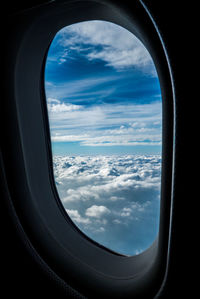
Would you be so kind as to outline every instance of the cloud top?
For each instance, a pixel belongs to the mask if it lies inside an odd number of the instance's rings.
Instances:
[[[86,213],[85,211],[86,216],[98,218],[104,217],[102,216],[106,215],[110,213],[110,211],[107,207],[100,205],[101,206],[93,205],[91,207],[86,209]]]
[[[144,250],[152,244],[156,237],[158,230],[159,217],[161,157],[156,155],[129,155],[125,156],[54,156],[54,172],[57,188],[62,202],[68,214],[74,222],[83,232],[96,241],[113,250],[124,254],[133,255],[139,251]]]

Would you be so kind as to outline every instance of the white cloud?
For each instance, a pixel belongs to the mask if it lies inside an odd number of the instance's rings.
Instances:
[[[49,111],[50,115],[56,113],[60,113],[58,114],[65,112],[69,112],[81,109],[82,107],[80,105],[76,105],[68,103],[61,103],[61,101],[57,99],[47,98],[48,113]]]
[[[95,233],[101,233],[105,232],[105,228],[101,226],[101,227],[95,229],[94,232]]]
[[[52,98],[48,97],[50,98],[47,98],[47,104],[51,105],[54,104],[60,104],[60,101],[58,99]],[[45,84],[46,84],[46,83],[45,82]]]
[[[147,163],[143,156],[127,156],[123,157],[113,156],[108,157],[104,156],[94,157],[85,156],[81,157],[77,156],[78,157],[54,157],[54,173],[62,201],[67,208],[72,208],[75,203],[79,206],[83,203],[90,209],[87,213],[93,211],[106,211],[106,209],[99,207],[105,204],[108,209],[113,209],[111,204],[113,204],[134,210],[138,212],[148,207],[148,201],[141,204],[134,200],[128,207],[124,206],[127,202],[127,195],[130,201],[134,193],[139,194],[150,190],[156,194],[158,194],[160,187],[160,163],[159,156],[152,156]],[[122,210],[122,212],[131,212],[127,210]],[[93,207],[91,208],[91,203],[93,203]]]
[[[115,224],[121,224],[121,221],[117,219],[114,219],[113,222]]]
[[[125,200],[125,198],[123,197],[115,196],[111,196],[110,199],[112,201]]]
[[[74,24],[63,28],[59,33],[59,44],[66,49],[66,47],[71,50],[78,50],[80,52],[85,53],[85,55],[89,60],[100,59],[108,65],[117,69],[121,69],[129,67],[136,67],[148,72],[149,73],[154,75],[156,74],[153,62],[149,53],[139,39],[126,29],[118,25],[109,22],[101,21],[89,21]],[[65,50],[61,59],[65,60],[66,54],[66,50]],[[96,46],[100,46],[97,51]]]
[[[66,209],[66,211],[68,214],[72,219],[74,221],[79,224],[81,223],[85,224],[89,224],[90,222],[91,221],[87,218],[85,218],[81,217],[81,216],[77,210],[74,210]]]
[[[124,217],[129,217],[131,215],[132,209],[130,208],[126,208],[126,207],[122,209],[122,211],[121,216]]]
[[[110,47],[98,52],[92,52],[87,55],[88,59],[90,60],[99,59],[103,60],[108,64],[106,65],[111,66],[117,69],[126,68],[126,67],[135,66],[142,68],[143,68],[150,63],[150,59],[148,55],[145,53],[144,49],[139,47],[128,50],[122,49],[118,49],[111,47]]]
[[[92,206],[86,210],[86,216],[92,217],[99,218],[110,213],[110,211],[107,207],[103,206],[100,206],[94,205]]]
[[[115,91],[116,86],[116,82],[119,82],[120,75],[119,74],[115,75],[108,75],[104,74],[104,76],[98,76],[94,74],[90,77],[81,78],[70,80],[70,78],[64,82],[59,82],[61,83],[56,82],[56,84],[48,81],[45,81],[47,98],[61,98],[59,99],[65,98],[69,98],[73,99],[73,102],[78,98],[79,101],[81,99],[83,95],[91,98],[93,96],[95,101],[96,96],[98,96],[98,98],[103,98],[108,95]],[[110,84],[109,88],[105,89],[101,85],[109,82]],[[49,61],[49,56],[48,59]]]
[[[160,188],[161,158],[157,155],[135,155],[117,156],[54,156],[54,174],[58,192],[64,207],[69,215],[77,226],[85,233],[96,241],[116,251],[123,253],[128,253],[120,249],[122,243],[125,249],[128,243],[132,242],[136,248],[144,248],[144,243],[137,241],[143,238],[147,238],[148,234],[152,234],[150,240],[154,241],[158,227],[160,194]],[[145,231],[144,237],[141,228]],[[112,240],[112,245],[107,241]],[[129,252],[135,252],[131,248]]]

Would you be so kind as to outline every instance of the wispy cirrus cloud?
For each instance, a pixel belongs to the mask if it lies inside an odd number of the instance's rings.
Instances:
[[[108,22],[95,21],[74,24],[66,27],[58,32],[50,48],[47,63],[46,92],[52,139],[53,142],[75,142],[82,147],[94,147],[135,146],[148,146],[160,148],[161,142],[161,98],[158,78],[150,76],[149,67],[155,70],[151,57],[140,41],[130,32],[119,26]],[[120,71],[126,69],[126,72]]]
[[[132,104],[126,105],[113,105],[89,106],[76,105],[62,102],[57,99],[47,99],[50,121],[52,142],[79,142],[83,146],[114,146],[118,145],[122,146],[133,145],[161,145],[161,102],[155,102],[150,104],[136,105]]]
[[[102,21],[92,21],[88,22],[83,22],[71,25],[64,28],[59,32],[57,43],[65,49],[60,54],[59,63],[63,63],[72,58],[71,51],[76,51],[82,54],[89,60],[103,60],[107,66],[111,66],[117,70],[121,70],[132,67],[138,68],[152,75],[156,74],[154,65],[149,53],[137,37],[124,28],[113,23]]]
[[[91,76],[87,76],[87,72],[83,78],[77,78],[72,80],[68,76],[64,82],[53,82],[47,81],[45,82],[47,99],[52,98],[56,98],[65,99],[71,102],[76,103],[76,101],[80,102],[81,100],[85,101],[89,99],[90,103],[96,102],[101,99],[103,99],[107,97],[114,92],[115,92],[116,88],[120,83],[121,77],[113,74],[104,74],[100,76],[95,75]]]

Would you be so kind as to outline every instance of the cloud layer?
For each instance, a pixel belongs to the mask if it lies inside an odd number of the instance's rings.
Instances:
[[[123,104],[92,106],[84,106],[61,102],[57,99],[48,98],[47,100],[51,131],[51,137],[53,142],[78,142],[83,146],[122,146],[145,145],[152,146],[161,145],[161,102],[140,105],[130,104],[123,105]]]
[[[90,237],[96,241],[113,250],[128,255],[134,255],[146,249],[155,239],[158,231],[160,196],[160,182],[161,160],[160,156],[144,156],[139,155],[117,156],[54,156],[54,172],[57,188],[62,202],[68,214],[79,228]]]

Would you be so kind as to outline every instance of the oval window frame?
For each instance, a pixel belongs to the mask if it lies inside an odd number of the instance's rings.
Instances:
[[[23,35],[18,36],[18,45],[15,54],[16,59],[14,75],[12,81],[14,93],[12,106],[16,124],[16,137],[19,141],[15,147],[15,151],[10,150],[10,163],[13,162],[16,167],[12,176],[8,174],[8,180],[15,208],[31,242],[50,267],[65,281],[87,295],[87,288],[93,291],[96,297],[105,295],[116,298],[137,296],[139,293],[153,295],[159,288],[163,280],[167,259],[170,218],[172,181],[173,149],[174,108],[172,87],[168,62],[157,31],[148,14],[139,2],[135,6],[135,10],[130,13],[120,10],[112,4],[101,1],[72,1],[68,3],[52,3],[47,7],[25,12],[23,19],[26,28]],[[138,256],[126,257],[115,254],[90,241],[82,234],[74,226],[64,211],[57,193],[53,175],[50,139],[44,87],[44,68],[46,53],[52,39],[58,30],[67,25],[84,20],[90,19],[102,19],[113,22],[126,28],[140,38],[152,56],[158,72],[161,86],[163,103],[163,131],[161,209],[159,237],[153,246]],[[33,116],[37,115],[37,123]],[[154,42],[149,38],[154,36]],[[30,128],[33,133],[30,137]]]
[[[58,85],[58,89],[61,88],[62,90],[62,87],[59,87],[59,82],[50,79],[50,82],[48,82],[47,76],[49,76],[48,73],[49,71],[50,73],[51,75],[51,72],[55,73],[54,67],[55,68],[57,67],[53,63],[48,72],[48,69],[49,69],[48,64],[51,64],[51,59],[53,59],[52,55],[53,56],[57,57],[57,53],[54,53],[57,48],[57,44],[61,43],[62,36],[63,32],[62,30],[64,29],[64,35],[65,33],[65,29],[68,29],[68,25],[57,32],[52,41],[49,47],[49,49],[47,55],[45,66],[45,79],[46,77],[45,84],[46,98],[47,104],[48,117],[51,129],[50,128],[51,141],[51,145],[53,148],[53,143],[52,139],[53,135],[52,136],[53,131],[55,132],[53,128],[54,124],[54,116],[58,117],[56,111],[55,113],[54,110],[52,112],[50,107],[48,107],[50,105],[51,107],[51,102],[49,105],[48,100],[49,97],[52,100],[54,97],[53,93],[51,96],[51,91],[48,92],[48,83],[54,85],[55,83],[55,86]],[[62,204],[64,207],[65,211],[71,220],[73,224],[74,226],[75,224],[76,229],[92,242],[98,246],[99,246],[115,254],[123,256],[132,256],[136,254],[131,254],[124,251],[123,250],[121,251],[114,248],[116,246],[112,246],[110,243],[110,246],[107,246],[101,243],[100,240],[98,243],[98,234],[97,236],[92,238],[92,237],[88,236],[91,234],[91,229],[89,229],[87,225],[86,229],[81,228],[81,225],[79,225],[79,221],[78,221],[69,215],[67,211],[68,205],[67,207],[67,202],[63,201],[63,200],[66,195],[63,194],[59,187],[60,187],[60,182],[58,183],[56,183],[56,172],[59,170],[55,170],[57,169],[57,165],[56,167],[56,169],[54,165],[54,178],[57,191],[57,192],[60,196],[59,195]],[[98,22],[102,22],[103,24],[100,23],[99,26],[99,33],[101,33],[101,25],[103,26],[105,22],[105,26],[108,25],[111,31],[112,29],[115,30],[117,29],[117,28],[116,24],[110,22],[101,21],[97,20],[97,23]],[[86,21],[87,22],[83,22],[75,23],[71,25],[69,25],[69,31],[71,28],[73,33],[73,29],[74,29],[76,33],[76,24],[78,24],[78,28],[80,28],[82,23],[84,27],[86,25],[91,26],[94,24],[87,24],[93,21]],[[153,244],[157,237],[156,235],[154,238],[155,239],[152,239],[144,249],[140,250],[140,252],[143,252]],[[127,32],[128,31],[124,28],[123,27],[124,31],[122,31],[122,27],[119,26],[120,33],[123,35],[123,33],[126,34]],[[103,193],[98,200],[98,204],[96,201],[97,206],[104,203],[101,203]],[[71,156],[74,156],[73,151],[70,153],[68,155],[66,150],[66,157],[68,156],[71,160]],[[54,155],[55,157],[60,154],[58,154],[52,150],[52,155],[54,161]],[[71,204],[69,206],[69,210],[77,209],[77,207],[73,207],[71,202]],[[129,243],[130,245],[130,241],[126,240],[125,239],[124,244],[125,248]],[[159,213],[154,219],[156,219],[156,222],[159,222],[160,217]],[[62,48],[62,50],[67,51],[67,47],[66,45],[64,49],[62,44],[61,46]],[[158,191],[159,203],[159,207],[160,205],[160,191]],[[84,64],[86,77],[87,77],[87,68]],[[124,198],[125,200],[124,205],[127,205],[128,202],[126,202],[126,197]],[[143,50],[144,46],[140,44],[141,50]],[[75,154],[75,156],[80,156],[82,155],[81,153],[79,154]],[[148,54],[150,59],[151,59],[151,63],[153,62],[152,60],[149,53]],[[78,58],[73,58],[73,53],[71,59],[75,60]],[[81,44],[78,46],[82,47],[84,46],[84,42],[81,46]],[[63,102],[64,104],[66,99],[63,101],[63,99],[59,99]],[[108,235],[105,235],[106,239],[110,238],[108,236]],[[73,182],[71,186],[69,187],[73,189]],[[54,45],[54,40],[60,40],[56,42],[55,43]],[[64,186],[62,182],[62,178],[61,181],[61,186]],[[71,75],[66,72],[66,76]],[[124,233],[126,236],[126,230],[125,228]],[[157,80],[157,72],[155,75],[155,76]],[[152,88],[154,87],[154,83],[152,83]],[[85,106],[82,106],[82,109],[85,109]],[[76,122],[79,122],[79,119],[76,119]],[[120,236],[117,235],[117,239],[119,239]],[[106,65],[105,67],[105,75],[106,73]],[[146,75],[146,73],[142,75],[145,77]],[[72,178],[73,176],[75,180],[74,174],[72,174]],[[91,156],[93,152],[91,149]],[[53,62],[57,64],[57,61]],[[122,155],[123,157],[123,154],[119,154],[120,156]],[[57,164],[55,161],[53,164]],[[80,208],[80,211],[78,212],[82,213]],[[73,28],[73,25],[75,25],[75,27]],[[84,156],[84,152],[83,150],[83,156]],[[87,185],[83,185],[86,187],[87,187]],[[90,208],[91,204],[91,202],[89,206]],[[138,47],[140,46],[137,43]],[[95,76],[95,73],[92,74]],[[72,79],[75,80],[76,80],[76,78]],[[155,155],[158,155],[156,152]],[[120,224],[117,226],[120,227]],[[62,73],[62,69],[61,67],[61,71]],[[162,100],[161,98],[161,102],[162,104]],[[112,210],[111,208],[111,212],[112,214]],[[158,226],[158,230],[159,232],[159,228]],[[123,242],[123,238],[122,236],[122,240]],[[71,84],[74,84],[74,80],[73,83]],[[72,100],[71,105],[73,102]],[[96,20],[94,21],[95,23],[96,21]],[[66,39],[66,37],[63,38]],[[71,46],[71,44],[68,45]],[[58,132],[57,129],[56,132]],[[95,203],[96,202],[92,203],[95,204]],[[130,36],[129,37],[131,40]],[[154,70],[155,72],[155,67]],[[70,84],[71,80],[69,83]],[[130,82],[129,85],[131,84]],[[160,85],[159,88],[160,90]],[[54,106],[55,102],[53,105]],[[129,105],[131,104],[130,102]],[[114,110],[114,105],[113,108]],[[148,152],[147,155],[148,157]],[[63,155],[62,153],[61,156]],[[86,155],[87,156],[90,154]],[[82,188],[82,183],[81,186]],[[148,214],[148,209],[147,212]],[[51,119],[52,117],[52,121]],[[62,197],[61,195],[62,193]]]

